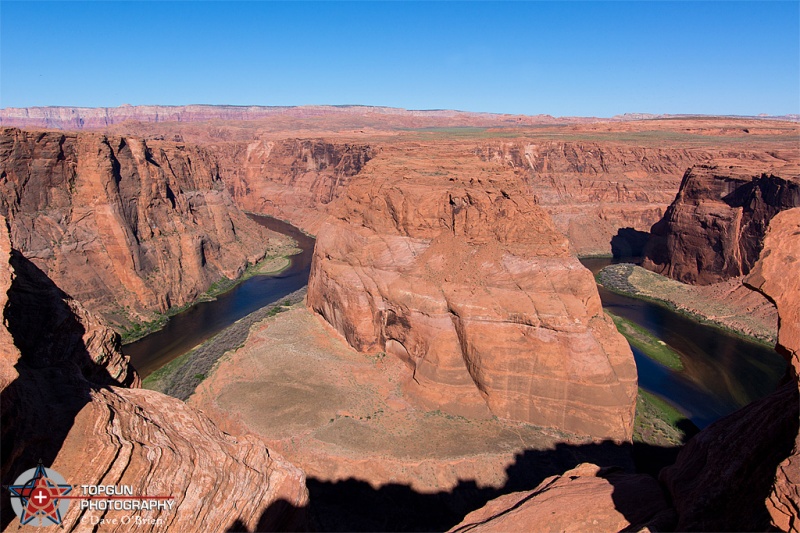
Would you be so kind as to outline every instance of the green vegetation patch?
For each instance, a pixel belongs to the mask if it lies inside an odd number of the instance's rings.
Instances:
[[[171,376],[180,368],[186,364],[194,350],[192,350],[176,358],[153,372],[142,380],[142,387],[148,389],[161,391],[161,385],[162,381]]]
[[[629,320],[606,311],[606,312],[613,320],[618,330],[628,341],[631,345],[641,351],[644,355],[669,368],[678,371],[683,370],[684,367],[679,354],[673,350],[662,341],[640,326]]]
[[[634,442],[639,442],[657,446],[663,446],[667,447],[681,444],[698,432],[698,428],[673,406],[657,396],[639,388],[637,399],[633,438]]]

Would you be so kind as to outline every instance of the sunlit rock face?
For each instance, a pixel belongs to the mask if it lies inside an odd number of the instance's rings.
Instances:
[[[677,196],[662,218],[651,230],[652,237],[647,247],[646,268],[686,283],[706,285],[747,274],[759,257],[769,222],[777,213],[800,205],[800,167],[782,160],[783,165],[756,163],[745,165],[739,161],[719,161],[714,163],[694,166],[685,173]]]
[[[408,363],[405,391],[427,407],[467,416],[497,416],[589,435],[624,440],[631,437],[636,388],[636,370],[629,347],[603,313],[593,278],[571,253],[567,239],[555,229],[548,214],[520,193],[515,174],[499,164],[487,164],[453,146],[440,146],[436,153],[414,146],[383,152],[365,167],[336,206],[336,215],[319,230],[309,286],[308,304],[344,336],[351,345],[364,352],[384,351]]]
[[[45,272],[61,289],[115,326],[152,318],[154,313],[190,303],[222,277],[234,278],[269,251],[271,233],[251,220],[235,205],[219,174],[216,156],[203,148],[179,143],[86,133],[29,132],[15,129],[0,130],[0,213],[8,218],[13,246]]]

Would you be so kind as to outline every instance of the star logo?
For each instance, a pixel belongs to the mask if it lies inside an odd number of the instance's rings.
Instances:
[[[19,518],[22,525],[28,524],[42,526],[53,525],[62,525],[62,516],[68,508],[69,502],[63,497],[70,493],[73,487],[65,482],[63,477],[53,470],[45,468],[40,461],[36,468],[28,470],[18,477],[15,484],[8,487],[12,497],[12,507]]]

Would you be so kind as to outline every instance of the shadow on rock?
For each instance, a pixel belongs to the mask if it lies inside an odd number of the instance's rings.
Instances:
[[[308,512],[312,529],[320,531],[443,531],[454,527],[470,512],[483,506],[491,500],[508,493],[532,490],[548,477],[561,474],[582,463],[592,463],[602,467],[623,467],[612,470],[632,473],[634,469],[632,454],[645,459],[662,457],[671,449],[639,444],[634,445],[605,442],[580,445],[559,444],[552,450],[527,450],[517,455],[514,462],[506,468],[507,480],[501,488],[481,487],[473,480],[463,480],[451,490],[427,493],[414,490],[409,485],[392,483],[374,489],[368,482],[352,478],[334,483],[311,477],[307,481],[310,497]],[[636,520],[641,520],[642,510],[640,506],[620,503],[619,513],[630,512]],[[613,485],[615,479],[612,475],[608,481]]]
[[[71,299],[62,291],[35,265],[16,251],[12,250],[10,263],[16,273],[8,292],[8,302],[4,311],[4,321],[21,355],[14,366],[19,376],[0,392],[0,410],[2,414],[1,472],[3,485],[11,485],[21,473],[35,466],[40,459],[45,466],[50,466],[58,454],[78,412],[91,400],[91,390],[118,383],[109,374],[107,369],[93,360],[83,340],[86,329],[67,302]],[[14,517],[9,498],[3,497],[1,526],[4,530]],[[6,365],[16,356],[10,350],[2,356]]]
[[[646,246],[650,238],[650,233],[629,228],[620,228],[615,236],[610,241],[613,258],[618,259],[641,258],[644,254]]]

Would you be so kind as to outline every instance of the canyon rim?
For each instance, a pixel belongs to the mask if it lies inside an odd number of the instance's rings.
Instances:
[[[158,489],[174,498],[174,511],[143,511],[148,531],[198,530],[198,516],[210,530],[522,530],[650,527],[655,530],[797,528],[797,348],[794,309],[800,155],[798,122],[738,117],[675,117],[648,119],[565,119],[373,108],[131,107],[108,109],[0,109],[0,201],[3,316],[2,349],[3,482],[10,485],[39,460],[73,484],[128,486],[138,495]],[[644,256],[644,266],[685,283],[732,285],[777,309],[777,349],[790,365],[777,391],[709,426],[684,444],[673,439],[642,441],[636,430],[642,407],[633,351],[605,311],[592,274],[577,258],[595,255]],[[187,402],[153,391],[131,364],[118,335],[204,301],[282,255],[292,259],[296,242],[259,224],[253,213],[280,218],[313,236],[307,293],[274,303],[271,311],[235,323],[211,340],[219,353],[202,373],[184,371]],[[73,503],[61,519],[69,531],[97,520],[99,529],[126,531],[124,510],[97,511]],[[2,528],[15,529],[20,522],[4,495]],[[659,476],[647,466],[659,452],[670,456]],[[192,366],[196,351],[172,364]]]

